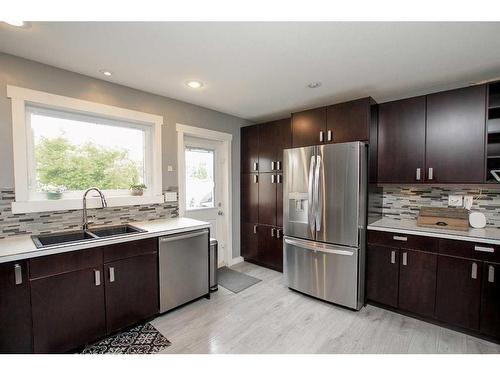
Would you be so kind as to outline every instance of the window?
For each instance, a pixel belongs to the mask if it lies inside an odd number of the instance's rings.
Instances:
[[[215,194],[214,171],[215,154],[214,150],[186,147],[185,150],[186,177],[186,210],[210,208],[214,207]]]
[[[81,208],[81,200],[83,192],[90,187],[97,187],[104,191],[110,206],[137,204],[159,203],[163,201],[161,194],[161,117],[140,112],[9,86],[8,93],[12,100],[16,202],[13,205],[13,213]],[[131,196],[130,186],[145,185],[143,196]]]

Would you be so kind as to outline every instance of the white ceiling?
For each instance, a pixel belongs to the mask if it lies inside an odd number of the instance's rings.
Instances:
[[[0,28],[0,50],[5,52],[76,72],[207,107],[254,121],[273,119],[286,116],[293,111],[370,95],[379,102],[463,85],[500,76],[500,23],[166,23],[94,23],[84,22],[72,23],[36,22],[26,29],[16,29],[3,24]],[[202,80],[206,86],[200,90],[189,89],[184,83],[190,79]],[[105,68],[115,73],[111,78],[104,77],[98,70]],[[321,87],[314,89],[307,88],[307,84],[314,81],[322,81]]]

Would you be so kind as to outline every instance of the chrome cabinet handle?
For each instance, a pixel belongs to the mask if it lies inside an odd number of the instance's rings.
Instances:
[[[421,168],[417,168],[416,171],[416,180],[421,180]]]
[[[494,266],[490,265],[489,264],[488,271],[488,282],[493,283],[494,283],[495,271],[495,270]]]
[[[271,183],[274,183],[272,184],[276,183],[276,175],[272,174],[274,175],[271,175]]]
[[[405,236],[393,236],[393,240],[402,241],[407,241],[407,237]]]
[[[273,170],[277,169],[275,167],[275,163],[273,160],[271,163],[271,170],[275,171]]]
[[[395,264],[396,260],[396,253],[394,249],[392,252],[391,250],[391,264]]]
[[[253,169],[254,171],[258,171],[258,162],[254,162],[253,165]]]
[[[109,279],[110,283],[114,282],[115,280],[115,271],[114,267],[109,267]]]
[[[327,132],[327,141],[330,141],[328,142],[332,141],[332,132],[333,131],[329,130]]]
[[[258,183],[258,175],[254,175],[253,178],[254,182],[253,180],[254,183]]]
[[[278,171],[281,170],[281,161],[278,161],[276,162],[277,168],[276,168]]]
[[[405,266],[407,266],[407,252],[403,252],[402,257],[402,264]]]
[[[253,233],[256,234],[257,234],[257,225],[254,225],[253,228]]]
[[[477,279],[477,263],[473,262],[472,265],[471,274],[471,278],[473,279]]]
[[[277,175],[277,183],[282,183],[282,175],[278,174],[280,175]]]
[[[433,180],[433,168],[429,168],[428,171],[428,180]]]
[[[15,282],[16,285],[19,285],[23,283],[22,273],[22,269],[21,265],[16,263],[14,266]]]
[[[281,238],[281,229],[277,229],[276,232],[276,237],[277,239]]]
[[[494,249],[493,247],[489,247],[477,246],[477,244],[474,248],[475,251],[486,252],[490,253],[494,253]]]
[[[324,131],[320,131],[319,138],[320,142],[324,142]]]
[[[276,233],[275,235],[276,230],[277,229],[273,228],[271,230],[271,237],[275,237]]]
[[[99,286],[101,285],[101,281],[100,272],[99,270],[94,270],[94,276],[95,282],[95,286]]]

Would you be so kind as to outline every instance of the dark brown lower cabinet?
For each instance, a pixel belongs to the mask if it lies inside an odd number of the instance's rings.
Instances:
[[[401,249],[400,254],[399,287],[399,299],[398,304],[399,308],[424,316],[432,317],[434,313],[436,289],[437,254],[419,251]]]
[[[398,307],[398,290],[399,268],[399,249],[395,248],[375,245],[369,245],[366,260],[366,289],[367,299],[393,307]]]
[[[241,235],[240,233],[241,241],[241,255],[247,260],[252,260],[256,261],[258,258],[258,250],[259,246],[258,239],[258,225],[253,223],[247,223],[243,222],[241,225]]]
[[[465,328],[475,330],[479,330],[479,324],[481,293],[482,261],[478,261],[439,255],[438,258],[437,279],[436,302],[435,317],[444,322]]]
[[[115,261],[104,265],[105,279],[105,293],[107,333],[109,334],[138,322],[146,319],[158,313],[159,309],[158,292],[158,268],[157,253],[153,253]]]
[[[484,263],[483,270],[483,277],[482,296],[481,309],[480,330],[483,334],[495,337],[500,338],[500,264],[492,263]]]
[[[90,268],[31,280],[31,289],[33,324],[33,340],[35,353],[59,353],[66,352],[92,342],[106,334],[106,328],[104,294],[104,284],[102,278],[102,265],[98,268]]]
[[[20,262],[16,262],[0,264],[0,354],[15,353],[28,353],[32,352],[32,328],[31,311],[30,290],[28,274],[28,264],[25,260]]]
[[[282,232],[282,228],[278,228],[273,226],[259,225],[258,228],[258,257],[257,261],[262,264],[268,267],[282,272],[283,268],[283,255]]]

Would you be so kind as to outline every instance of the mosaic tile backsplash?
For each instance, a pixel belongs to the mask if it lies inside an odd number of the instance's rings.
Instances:
[[[13,214],[11,210],[11,205],[15,197],[13,188],[4,188],[0,190],[0,239],[12,236],[24,234],[42,234],[54,232],[77,230],[82,226],[82,210],[73,210],[20,214]],[[176,202],[171,202],[162,204],[141,205],[92,209],[88,210],[89,225],[116,225],[134,222],[145,221],[175,217],[178,216],[178,206]]]
[[[486,216],[487,222],[487,226],[492,227],[500,228],[500,190],[471,188],[466,189],[457,187],[438,187],[434,186],[420,187],[392,187],[383,186],[382,209],[382,216],[391,218],[416,220],[419,212],[420,207],[425,206],[444,207],[448,207],[448,195],[470,195],[474,196],[472,211],[482,212]]]

